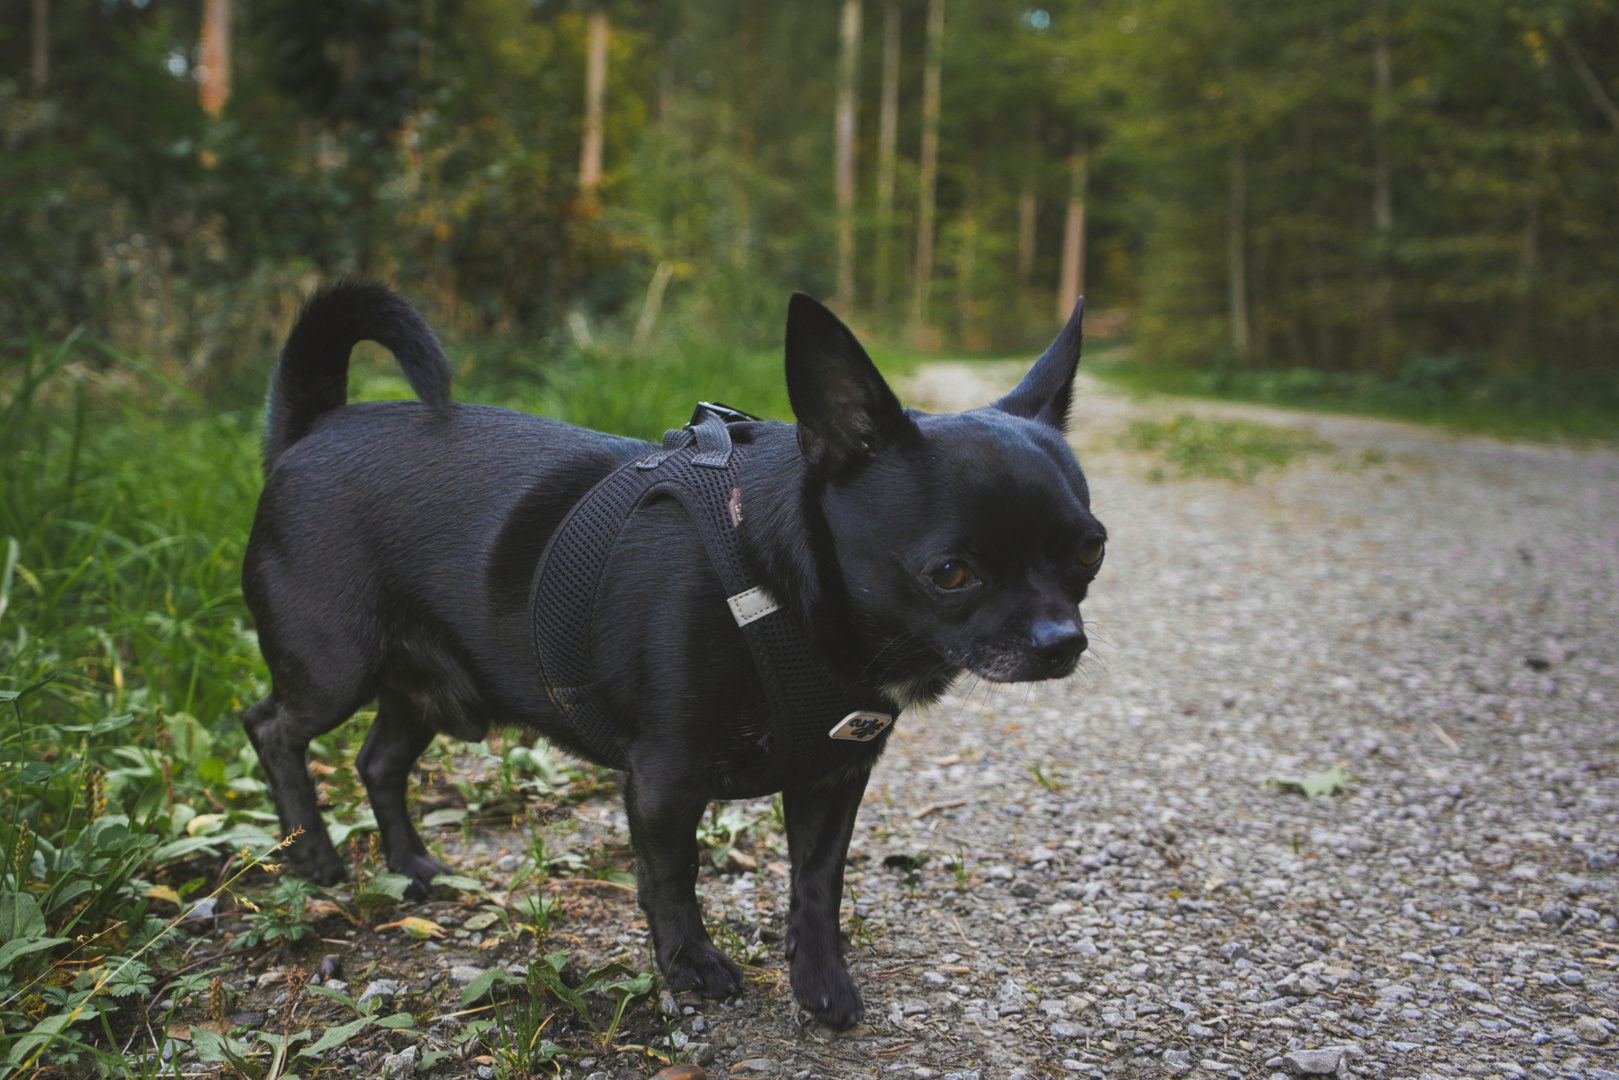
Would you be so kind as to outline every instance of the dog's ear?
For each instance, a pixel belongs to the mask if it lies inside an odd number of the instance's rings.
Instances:
[[[854,335],[829,309],[805,294],[794,293],[789,303],[785,353],[787,388],[797,422],[798,440],[802,455],[812,466],[834,474],[877,453],[881,447],[913,427],[900,404]]]
[[[1084,301],[1082,296],[1077,302],[1067,323],[1050,346],[1015,389],[995,404],[996,409],[1021,417],[1034,420],[1060,431],[1065,431],[1072,394],[1072,386],[1081,352],[1082,336],[1081,329]]]

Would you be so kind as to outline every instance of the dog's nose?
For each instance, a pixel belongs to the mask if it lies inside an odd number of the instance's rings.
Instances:
[[[1031,627],[1030,640],[1033,651],[1049,669],[1058,670],[1073,663],[1088,644],[1086,636],[1075,620],[1037,622]]]

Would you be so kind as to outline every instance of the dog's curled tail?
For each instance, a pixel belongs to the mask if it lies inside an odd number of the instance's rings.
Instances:
[[[374,340],[392,352],[419,398],[439,414],[448,409],[450,382],[447,360],[432,331],[412,307],[381,282],[347,278],[317,291],[305,304],[283,348],[273,379],[267,409],[264,443],[265,468],[268,473],[281,454],[305,436],[320,415],[342,407],[347,403],[349,356],[354,345],[362,340]]]

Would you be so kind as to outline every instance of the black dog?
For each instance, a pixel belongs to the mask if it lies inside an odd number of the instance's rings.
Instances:
[[[530,632],[536,569],[562,519],[606,476],[649,468],[664,456],[648,444],[501,409],[450,404],[447,364],[431,332],[411,308],[380,284],[345,282],[315,295],[289,336],[273,380],[265,441],[267,479],[244,563],[244,587],[274,688],[241,717],[271,784],[284,835],[302,829],[288,856],[295,870],[328,885],[346,873],[321,819],[305,756],[308,744],[375,698],[378,712],[355,765],[368,791],[389,865],[424,889],[446,868],[429,856],[406,811],[407,774],[437,733],[477,741],[492,724],[534,728],[563,748],[622,767],[640,897],[668,985],[725,997],[742,989],[741,970],[709,940],[696,897],[696,826],[709,801],[782,789],[792,871],[786,946],[796,998],[824,1022],[845,1027],[862,1018],[862,1001],[841,957],[838,923],[846,848],[881,737],[840,744],[837,768],[799,771],[770,749],[780,683],[764,679],[697,522],[677,498],[646,498],[623,521],[579,625],[592,699],[616,754],[580,730],[539,668]],[[1062,678],[1087,646],[1077,609],[1101,563],[1106,532],[1090,511],[1087,483],[1063,435],[1080,345],[1080,309],[1019,386],[992,407],[938,416],[903,409],[850,331],[815,300],[795,294],[786,321],[786,378],[798,425],[759,422],[716,408],[695,431],[699,450],[722,442],[737,478],[729,509],[740,566],[779,606],[774,625],[804,642],[827,679],[899,708],[936,699],[963,670],[999,682]],[[421,401],[346,405],[348,353],[365,338],[392,349]],[[859,711],[832,738],[868,739],[883,723]]]

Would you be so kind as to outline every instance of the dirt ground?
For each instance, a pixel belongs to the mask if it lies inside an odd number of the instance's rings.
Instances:
[[[1365,420],[1309,417],[1244,406],[1132,401],[1082,379],[1075,406],[1074,441],[1110,535],[1108,563],[1084,610],[1094,647],[1078,676],[1061,684],[990,686],[969,679],[930,711],[904,717],[873,779],[852,849],[846,906],[867,1022],[840,1034],[806,1021],[788,991],[780,942],[786,866],[767,799],[744,808],[761,833],[727,869],[706,868],[701,884],[711,923],[739,961],[753,955],[747,994],[727,1002],[666,998],[635,1008],[605,1047],[563,1006],[539,1035],[567,1049],[535,1074],[601,1080],[647,1076],[671,1058],[699,1061],[721,1080],[869,1076],[985,1080],[1031,1076],[1578,1076],[1619,1080],[1619,920],[1614,891],[1619,852],[1619,454],[1498,444]],[[646,968],[645,930],[630,889],[584,874],[548,886],[558,904],[545,942],[479,927],[477,905],[439,902],[408,913],[441,925],[443,938],[417,941],[398,928],[362,932],[333,917],[295,951],[243,955],[224,981],[230,1014],[271,1031],[335,1025],[353,1014],[299,986],[321,965],[353,996],[384,979],[389,1008],[414,1018],[403,1031],[373,1028],[325,1057],[319,1076],[494,1076],[496,1039],[465,1039],[469,1023],[507,1012],[461,1002],[461,984],[495,966],[522,975],[546,953],[571,949],[576,973],[615,958]],[[1152,460],[1119,444],[1126,424],[1185,411],[1310,428],[1334,446],[1243,482],[1151,479]],[[553,846],[592,853],[597,873],[628,865],[623,811],[606,793],[565,809]],[[523,865],[530,839],[521,829],[438,830],[462,871],[495,887]],[[1017,370],[938,366],[909,387],[916,403],[958,409],[988,400]],[[1288,782],[1315,777],[1335,792],[1309,800]]]

